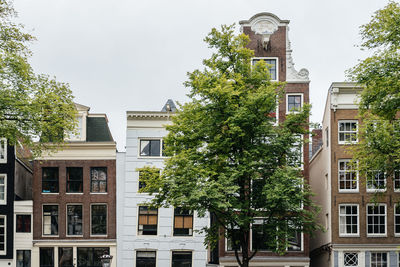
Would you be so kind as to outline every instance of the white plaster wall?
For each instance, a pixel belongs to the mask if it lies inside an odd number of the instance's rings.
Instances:
[[[33,213],[33,201],[31,200],[27,200],[25,201],[15,201],[14,204],[14,253],[13,266],[16,266],[16,251],[19,250],[31,250],[31,261],[32,259],[33,237],[33,223],[32,225],[33,219],[32,221]],[[16,230],[16,214],[31,215],[31,232],[29,233],[17,233]]]
[[[173,231],[173,208],[160,208],[158,211],[158,230],[157,236],[137,236],[138,206],[153,198],[147,194],[138,193],[138,172],[135,170],[144,166],[154,166],[158,168],[163,168],[163,158],[142,158],[138,157],[139,151],[139,138],[164,137],[167,133],[163,127],[147,127],[134,128],[128,126],[127,134],[126,151],[125,157],[121,156],[116,157],[120,172],[117,168],[118,193],[117,191],[118,232],[117,236],[118,252],[118,266],[135,266],[135,256],[137,250],[156,250],[157,267],[171,266],[172,250],[188,250],[192,251],[193,263],[194,267],[202,267],[206,266],[207,258],[207,250],[203,243],[205,235],[194,232],[192,237],[175,237],[172,235]],[[209,224],[209,218],[198,218],[195,212],[194,217],[194,230],[199,230]],[[121,160],[125,160],[124,164],[120,163]]]

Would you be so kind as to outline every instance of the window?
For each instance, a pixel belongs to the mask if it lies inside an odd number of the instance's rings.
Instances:
[[[17,250],[16,253],[16,266],[19,267],[31,267],[31,251],[29,250]]]
[[[253,58],[252,60],[252,64],[253,66],[258,62],[262,60],[267,64],[267,67],[269,71],[271,81],[272,80],[278,81],[277,74],[277,59],[275,58]]]
[[[287,250],[290,251],[301,251],[302,249],[302,234],[300,231],[296,231],[288,237],[288,245]]]
[[[303,136],[301,135],[297,136],[291,148],[290,153],[288,157],[288,162],[289,166],[290,166],[303,169],[304,165],[303,164]]]
[[[91,181],[91,192],[100,193],[101,193],[107,192],[107,168],[105,167],[94,167],[90,169]]]
[[[395,170],[394,173],[394,190],[396,191],[400,191],[400,170]]]
[[[228,235],[226,240],[227,244],[227,251],[234,251],[236,248],[239,252],[241,250],[240,239],[242,233],[238,227],[237,226],[230,230],[230,234],[228,231]]]
[[[58,250],[58,259],[59,263],[58,266],[61,267],[74,267],[73,260],[73,248],[71,247],[59,247]]]
[[[326,147],[329,147],[329,128],[327,128],[325,129],[326,143]]]
[[[380,171],[369,171],[367,174],[367,192],[381,192],[386,190],[386,176],[384,172]]]
[[[7,140],[4,138],[0,138],[0,163],[7,163]]]
[[[58,193],[59,191],[59,175],[58,168],[56,167],[45,167],[43,168],[42,169],[42,192],[45,193]]]
[[[67,167],[66,172],[67,177],[66,190],[67,193],[82,193],[83,191],[83,168],[81,167]]]
[[[339,144],[356,143],[358,139],[357,138],[357,134],[358,122],[356,121],[339,121],[339,128],[338,132],[339,136]]]
[[[388,267],[387,254],[386,252],[372,252],[371,255],[371,267]]]
[[[5,254],[6,252],[6,239],[7,241],[6,234],[6,216],[2,215],[4,216],[0,216],[0,254]]]
[[[287,94],[286,102],[287,100],[286,107],[286,113],[295,112],[297,112],[301,111],[303,100],[303,95],[301,94]]]
[[[58,235],[58,205],[43,205],[43,235]]]
[[[270,226],[269,225],[267,219],[261,219],[256,219],[253,221],[252,230],[252,249],[255,250],[256,248],[260,251],[271,251],[275,250],[276,244],[276,229]]]
[[[193,234],[193,212],[179,207],[178,207],[174,209],[174,230],[173,235],[176,236],[192,236]]]
[[[146,188],[145,190],[146,184],[146,180],[147,180],[154,175],[156,175],[156,173],[157,171],[159,176],[160,174],[160,170],[158,169],[152,169],[150,170],[146,169],[142,169],[140,170],[139,171],[139,180],[138,184],[139,188],[139,193],[146,193]]]
[[[30,233],[31,231],[31,215],[23,215],[17,214],[16,217],[16,232],[19,233]]]
[[[139,213],[138,234],[141,235],[157,235],[157,229],[158,213],[158,209],[153,209],[146,206],[139,206]]]
[[[136,254],[136,267],[156,267],[156,252],[154,251],[137,251]]]
[[[379,236],[386,235],[386,205],[384,204],[378,204],[376,205],[372,204],[368,204],[367,207],[367,235],[377,235]]]
[[[350,266],[358,266],[358,253],[344,253],[344,265],[345,267]]]
[[[359,220],[358,216],[359,214],[358,209],[358,205],[346,204],[342,204],[344,205],[339,205],[339,235],[342,236],[351,236],[358,235],[359,233]]]
[[[394,221],[395,235],[400,235],[400,206],[398,203],[396,206],[395,204],[394,213]]]
[[[7,202],[7,175],[5,174],[0,174],[0,204],[6,204]]]
[[[40,250],[40,267],[54,267],[54,249],[51,247],[41,247]]]
[[[140,156],[149,157],[159,157],[163,155],[163,143],[162,139],[140,139]]]
[[[67,205],[67,235],[81,235],[83,234],[82,229],[82,205]]]
[[[339,167],[339,192],[358,192],[358,173],[353,167],[350,163],[350,160],[340,160],[338,161]]]
[[[172,267],[191,267],[192,265],[192,252],[190,251],[173,251],[172,254]]]
[[[91,235],[107,235],[107,205],[103,204],[92,204],[91,207]]]
[[[104,255],[105,252],[110,253],[108,247],[78,247],[77,250],[77,266],[80,267],[102,267],[100,259],[100,256]]]
[[[76,131],[69,132],[68,135],[67,134],[69,140],[81,140],[83,136],[83,116],[78,116],[76,117],[77,121],[77,124],[75,130]]]

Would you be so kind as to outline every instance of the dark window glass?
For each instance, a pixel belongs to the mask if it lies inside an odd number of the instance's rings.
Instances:
[[[67,174],[66,192],[71,193],[82,193],[83,191],[83,168],[81,167],[68,167],[67,169],[66,176]]]
[[[82,205],[67,205],[67,234],[70,235],[82,235]]]
[[[31,232],[31,215],[16,215],[16,232],[24,232],[28,233]]]
[[[228,234],[227,239],[227,251],[234,251],[235,249],[239,251],[241,250],[240,240],[242,233],[240,230],[241,229],[232,229],[226,234]]]
[[[192,265],[192,252],[190,251],[173,251],[172,254],[172,267],[191,267]]]
[[[31,251],[29,250],[17,250],[16,253],[16,266],[19,267],[31,267]]]
[[[95,167],[91,168],[91,192],[107,192],[107,168],[105,167]]]
[[[288,238],[288,251],[301,251],[302,237],[301,232],[299,231],[297,231],[293,233]]]
[[[2,251],[4,252],[6,247],[5,246],[6,238],[5,234],[6,234],[5,230],[6,232],[5,226],[6,228],[6,216],[1,216],[0,219],[0,251]]]
[[[179,207],[178,207],[174,209],[174,236],[192,236],[193,234],[193,212]]]
[[[252,247],[254,251],[256,248],[261,251],[271,251],[275,250],[276,246],[276,229],[273,227],[269,226],[269,225],[266,219],[255,219],[252,226]]]
[[[41,247],[40,250],[40,267],[54,267],[54,249],[51,247]]]
[[[58,235],[58,205],[43,205],[43,235]]]
[[[43,167],[42,170],[42,192],[47,193],[58,193],[59,191],[59,175],[58,168],[56,167]]]
[[[157,229],[158,213],[158,209],[152,209],[146,206],[139,206],[139,213],[138,234],[141,235],[157,235]]]
[[[107,233],[107,206],[102,204],[96,204],[91,206],[91,221],[92,225],[91,226],[91,234],[94,235],[106,235]]]
[[[59,247],[58,250],[58,258],[59,262],[58,266],[61,267],[74,267],[73,262],[73,248],[71,247]]]
[[[301,99],[301,95],[288,95],[288,111],[298,111],[300,110],[302,106]]]
[[[136,267],[156,267],[156,252],[152,251],[137,251],[136,256]]]
[[[252,60],[252,64],[254,65],[259,61],[264,60],[267,65],[268,71],[269,69],[270,79],[273,80],[277,80],[277,70],[276,59],[270,59],[267,58],[263,59],[254,59]]]
[[[159,157],[161,154],[161,141],[160,139],[154,140],[145,140],[141,139],[140,142],[140,156],[155,156]]]
[[[77,250],[77,255],[78,267],[102,267],[100,259],[100,256],[104,255],[105,253],[109,254],[109,248],[107,247],[99,247],[95,248],[91,247],[78,247]]]

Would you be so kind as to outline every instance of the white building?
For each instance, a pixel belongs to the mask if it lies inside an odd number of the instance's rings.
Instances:
[[[138,193],[139,187],[146,186],[139,182],[139,169],[145,166],[151,166],[161,169],[163,168],[164,159],[162,155],[163,137],[167,135],[165,125],[170,123],[170,119],[175,109],[175,104],[169,99],[161,112],[149,111],[127,111],[127,129],[126,152],[117,154],[117,228],[118,266],[154,266],[165,267],[177,264],[187,264],[183,266],[205,267],[207,262],[207,249],[204,245],[204,234],[196,232],[209,224],[209,218],[197,218],[196,212],[192,213],[172,208],[161,208],[154,210],[148,209],[144,203],[152,198],[148,193]]]

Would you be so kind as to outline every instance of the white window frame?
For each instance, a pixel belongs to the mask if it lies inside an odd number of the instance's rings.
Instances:
[[[394,170],[393,177],[393,186],[394,192],[400,192],[400,187],[398,188],[395,187],[395,183],[396,179],[395,180],[396,174],[397,173],[399,183],[400,185],[400,171],[399,169],[395,169],[397,170]]]
[[[4,152],[4,159],[0,158],[0,163],[7,163],[7,139],[4,138],[0,138],[0,150],[3,150]]]
[[[170,266],[172,267],[173,263],[173,259],[172,257],[174,252],[191,252],[191,266],[194,266],[194,250],[182,249],[173,249],[170,254],[171,262]]]
[[[7,174],[2,173],[1,175],[0,173],[0,177],[3,177],[4,179],[4,200],[1,200],[0,198],[0,205],[6,205],[7,203]]]
[[[344,251],[343,254],[343,266],[346,267],[356,266],[360,266],[359,252],[349,251]],[[357,256],[357,265],[346,265],[345,258],[346,260],[345,255],[346,254],[356,254]]]
[[[359,130],[358,124],[358,120],[339,120],[338,123],[338,142],[340,144],[354,144],[358,143],[358,128]],[[354,133],[352,132],[346,132],[348,131],[341,132],[340,129],[340,123],[356,123],[356,128],[357,128],[355,133],[356,135],[356,140],[354,141],[341,141],[340,138],[340,133]]]
[[[381,192],[385,192],[387,187],[387,179],[386,174],[385,172],[381,172],[383,173],[384,177],[384,188],[373,188],[369,187],[368,178],[367,176],[366,187],[366,192],[369,193]],[[368,171],[371,172],[380,172],[382,171]]]
[[[271,76],[271,81],[279,81],[279,58],[277,57],[252,57],[251,60],[251,67],[253,67],[253,60],[272,60],[272,59],[276,60],[276,79],[272,79],[272,78]]]
[[[141,137],[139,138],[138,139],[138,158],[165,158],[165,156],[163,156],[163,144],[164,142],[163,137]],[[152,140],[159,140],[160,142],[160,156],[142,156],[141,153],[141,141],[145,141],[147,140],[151,141]]]
[[[396,217],[397,215],[400,219],[400,213],[396,213],[396,209],[399,205],[400,207],[400,204],[395,204],[394,207],[394,219],[393,223],[394,227],[394,234],[397,238],[398,237],[400,236],[400,232],[397,233],[396,230]]]
[[[387,223],[388,225],[387,218],[387,205],[384,203],[380,203],[376,205],[374,204],[367,204],[366,207],[366,231],[367,237],[383,237],[387,236]],[[368,233],[368,225],[369,227],[368,221],[368,217],[371,216],[383,216],[381,215],[376,215],[378,214],[370,215],[368,213],[368,207],[370,207],[371,206],[384,206],[385,208],[385,215],[384,213],[385,219],[385,232],[383,233]]]
[[[66,232],[65,232],[67,237],[82,237],[84,233],[84,208],[82,203],[67,203],[65,206],[65,214]],[[69,227],[68,220],[68,206],[81,206],[82,208],[82,234],[75,234],[77,235],[72,234],[68,234],[68,225]]]
[[[158,265],[158,263],[157,250],[144,248],[145,249],[136,249],[135,252],[135,257],[134,261],[135,263],[135,267],[137,264],[137,258],[138,258],[137,256],[138,252],[154,252],[155,254],[155,259],[154,257],[156,264],[157,267]],[[172,253],[171,255],[171,263],[172,261]]]
[[[286,114],[295,114],[301,112],[299,111],[290,111],[288,108],[289,103],[288,102],[289,96],[301,96],[301,109],[303,109],[304,103],[304,94],[302,93],[287,93],[286,96],[286,105],[285,109]]]
[[[340,204],[338,208],[339,208],[338,213],[338,228],[339,236],[342,237],[359,237],[360,235],[360,213],[359,204],[353,204],[349,203],[347,204]],[[340,229],[341,223],[340,224],[341,215],[340,211],[341,207],[346,207],[348,206],[356,206],[357,208],[357,233],[341,233]],[[347,214],[342,215],[345,216],[347,216]],[[347,226],[347,224],[344,225]]]
[[[347,164],[348,164],[352,161],[349,159],[339,159],[338,162],[338,180],[338,191],[341,193],[352,193],[359,192],[359,174],[357,169],[351,170],[347,169]],[[345,172],[345,173],[349,172],[353,172],[354,170],[356,177],[356,189],[341,189],[340,186],[340,172]],[[344,170],[340,170],[340,163],[342,163],[343,161],[346,165],[346,169]]]
[[[375,252],[371,252],[370,255],[370,266],[374,266],[371,264],[373,264],[372,259],[372,254],[386,254],[386,266],[388,267],[390,266],[390,262],[388,261],[390,261],[388,253],[384,251],[373,251]],[[380,264],[379,266],[381,266]]]
[[[42,237],[59,237],[60,231],[60,207],[58,203],[43,203],[42,206],[42,210],[41,219],[42,223],[41,225],[42,233]],[[58,214],[57,212],[58,220],[58,234],[54,235],[50,234],[44,234],[44,206],[57,206],[58,208]]]
[[[0,218],[4,218],[4,250],[0,250],[0,255],[6,255],[7,253],[7,216],[5,215],[0,215]]]
[[[91,203],[90,206],[90,236],[94,236],[97,237],[101,236],[104,237],[108,236],[108,222],[109,216],[108,207],[107,203]],[[92,206],[94,206],[95,205],[105,205],[106,207],[106,234],[93,234],[92,231]]]

